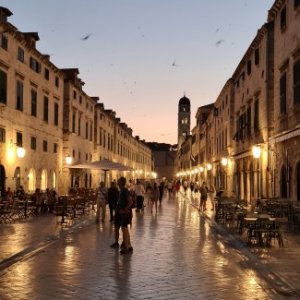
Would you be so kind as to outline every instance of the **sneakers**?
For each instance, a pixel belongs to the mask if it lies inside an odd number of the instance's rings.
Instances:
[[[116,242],[112,244],[109,246],[112,248],[119,248],[119,243]]]
[[[121,255],[131,253],[133,252],[133,248],[131,247],[127,248],[125,248],[121,249],[120,253]]]

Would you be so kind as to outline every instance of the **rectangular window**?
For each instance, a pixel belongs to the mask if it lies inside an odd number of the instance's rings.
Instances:
[[[32,89],[31,90],[31,115],[36,117],[37,115],[37,94],[36,90]]]
[[[0,102],[6,104],[7,102],[7,74],[1,70],[0,71]]]
[[[17,59],[21,62],[24,62],[24,57],[25,57],[24,53],[24,49],[20,47],[18,47]]]
[[[250,137],[251,135],[251,107],[252,106],[248,107],[247,111],[246,128],[246,133],[247,137]]]
[[[259,65],[260,56],[259,53],[259,49],[258,47],[255,51],[255,65]]]
[[[281,114],[285,114],[286,112],[286,83],[287,77],[285,72],[281,77],[280,80],[280,112]]]
[[[55,143],[53,145],[53,153],[57,153],[58,151],[58,145],[59,144]]]
[[[287,14],[286,9],[286,7],[284,7],[281,12],[280,17],[280,26],[281,30],[285,30],[286,26],[286,12]]]
[[[78,134],[80,137],[81,133],[81,117],[79,114],[78,121]]]
[[[251,73],[251,61],[250,59],[247,63],[247,74],[250,75]]]
[[[30,57],[30,68],[37,73],[40,73],[41,71],[41,65],[37,60],[32,57]]]
[[[99,139],[99,143],[101,147],[102,145],[102,129],[100,129]]]
[[[4,48],[2,49],[7,50],[8,48],[8,38],[3,34],[1,34],[1,48]]]
[[[43,120],[46,122],[48,122],[49,118],[49,98],[46,96],[44,96],[44,105]]]
[[[20,132],[16,132],[16,144],[18,147],[22,147],[23,146],[23,142],[22,133]]]
[[[85,139],[88,139],[88,128],[89,130],[88,122],[86,122],[86,126],[85,130],[86,128],[85,133]]]
[[[255,100],[254,107],[254,130],[256,133],[259,129],[259,100],[257,100],[259,99]]]
[[[293,71],[294,83],[294,103],[296,104],[300,104],[300,60],[299,60],[295,63]]]
[[[58,87],[59,87],[59,79],[56,75],[55,80],[55,86]]]
[[[92,141],[93,129],[93,124],[94,123],[90,122],[90,141]]]
[[[6,130],[4,128],[0,127],[0,143],[5,143],[6,141]]]
[[[73,92],[73,98],[76,99],[77,99],[77,94],[75,90]]]
[[[36,137],[31,136],[31,148],[32,150],[36,150]]]
[[[73,111],[72,118],[72,133],[75,133],[75,125],[76,117],[76,113],[77,112]]]
[[[50,77],[49,69],[45,68],[44,71],[44,78],[49,81],[49,75]]]
[[[48,150],[48,142],[45,140],[43,140],[43,152],[47,152]]]
[[[54,125],[57,126],[58,126],[59,122],[59,107],[58,103],[55,102],[54,105]]]
[[[16,109],[22,111],[23,111],[23,82],[22,82],[18,80],[17,79],[16,92],[16,97],[17,95],[16,104]]]

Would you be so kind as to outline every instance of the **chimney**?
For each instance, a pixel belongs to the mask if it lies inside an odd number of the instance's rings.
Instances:
[[[4,7],[0,7],[0,23],[7,23],[7,18],[11,16],[12,15],[14,14],[8,9]]]

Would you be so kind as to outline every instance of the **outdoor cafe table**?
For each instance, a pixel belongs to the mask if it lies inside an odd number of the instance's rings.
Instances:
[[[248,244],[252,244],[252,240],[257,243],[261,246],[269,246],[271,239],[274,238],[278,239],[279,246],[283,246],[283,240],[280,231],[279,225],[276,218],[272,217],[267,214],[250,214],[245,216],[242,223],[243,227],[247,228],[247,238]]]

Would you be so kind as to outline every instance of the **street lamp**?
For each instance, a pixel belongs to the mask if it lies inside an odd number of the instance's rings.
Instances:
[[[260,174],[260,162],[261,150],[260,146],[256,145],[255,144],[252,148],[252,153],[254,158],[257,159],[258,165],[258,170],[257,183],[258,191],[257,195],[260,199],[261,195],[261,178],[262,174]]]
[[[69,154],[66,158],[66,163],[67,165],[71,165],[72,163],[73,159]]]
[[[26,153],[25,149],[22,147],[17,147],[17,151],[15,152],[17,152],[17,156],[20,158],[24,158],[24,157]]]
[[[228,163],[228,159],[225,157],[224,156],[221,160],[221,162],[222,166],[226,167]]]
[[[260,146],[256,145],[255,144],[252,148],[252,151],[253,157],[258,159],[259,157],[260,159],[261,154],[261,150]]]

